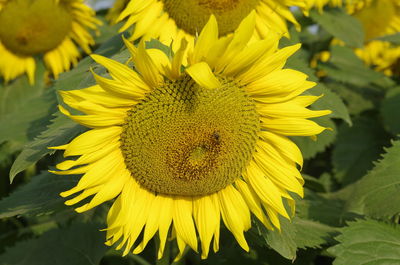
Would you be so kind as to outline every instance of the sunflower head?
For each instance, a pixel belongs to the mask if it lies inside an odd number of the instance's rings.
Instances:
[[[59,73],[69,69],[71,65],[76,64],[79,54],[78,45],[86,52],[90,52],[89,46],[95,43],[87,29],[95,29],[100,22],[94,18],[94,12],[80,0],[4,0],[0,2],[0,25],[8,25],[0,27],[0,54],[2,58],[0,65],[0,73],[6,81],[13,79],[23,73],[27,73],[32,84],[35,68],[35,58],[42,56],[45,63],[56,78]]]
[[[359,20],[363,26],[365,33],[365,40],[369,41],[375,38],[381,37],[387,35],[398,33],[400,30],[400,25],[398,21],[400,18],[400,2],[396,0],[353,0],[347,4],[347,11]]]
[[[131,25],[135,24],[134,30],[130,39],[132,41],[143,37],[146,39],[156,38],[166,45],[170,45],[173,41],[173,50],[176,51],[179,47],[180,40],[185,39],[191,43],[205,25],[209,19],[210,15],[214,15],[218,23],[220,37],[227,36],[235,32],[242,20],[252,12],[255,12],[256,20],[256,25],[253,35],[253,39],[261,39],[272,34],[283,35],[288,36],[287,22],[293,23],[298,30],[300,26],[288,7],[293,6],[298,6],[306,12],[307,0],[293,0],[289,1],[267,0],[151,0],[147,1],[133,1],[129,2],[121,13],[116,21],[121,21],[126,18],[128,19],[119,31],[127,30]],[[119,0],[115,6],[115,10],[121,6]]]
[[[214,251],[218,250],[221,219],[244,250],[250,249],[243,234],[251,227],[251,213],[269,229],[280,228],[279,215],[290,218],[284,205],[285,200],[294,210],[294,201],[289,192],[303,196],[303,180],[299,172],[303,159],[298,148],[287,136],[314,136],[326,129],[307,119],[331,113],[327,110],[313,111],[306,108],[319,97],[300,94],[315,85],[301,72],[283,68],[288,57],[298,49],[299,45],[278,49],[278,39],[274,38],[249,43],[255,27],[256,14],[252,13],[240,24],[233,36],[220,38],[216,18],[212,16],[193,46],[183,41],[172,59],[158,49],[146,49],[144,41],[137,47],[124,40],[131,53],[134,68],[97,55],[92,55],[93,59],[108,69],[111,79],[94,74],[97,84],[81,90],[60,92],[64,101],[68,106],[80,111],[84,115],[74,115],[64,108],[59,109],[67,116],[90,129],[67,144],[53,148],[64,150],[64,157],[76,156],[57,165],[57,174],[84,174],[76,187],[60,194],[65,197],[76,195],[65,202],[69,205],[75,204],[88,197],[94,196],[89,202],[77,208],[78,212],[86,211],[106,201],[116,198],[108,214],[107,245],[116,244],[117,249],[124,248],[124,252],[140,253],[156,234],[159,240],[159,259],[163,255],[166,239],[170,234],[175,239],[181,256],[187,245],[196,251],[200,245],[202,258],[207,257],[212,239]]]
[[[9,26],[0,28],[0,38],[4,46],[8,49],[23,55],[33,55],[51,50],[58,46],[69,32],[72,26],[72,17],[67,8],[63,4],[59,5],[52,0],[37,0],[31,3],[27,1],[12,1],[6,5],[0,14],[0,24]]]
[[[396,0],[351,0],[347,5],[347,11],[360,21],[363,27],[365,34],[364,47],[355,50],[356,54],[367,64],[372,66],[378,71],[380,71],[389,76],[394,75],[398,75],[398,67],[400,59],[400,47],[389,42],[377,40],[375,39],[388,35],[395,34],[400,32],[400,2]]]

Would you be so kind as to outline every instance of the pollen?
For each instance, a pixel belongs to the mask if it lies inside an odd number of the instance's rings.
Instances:
[[[219,78],[222,85],[216,89],[202,88],[187,75],[176,81],[167,81],[161,86],[148,94],[142,102],[136,105],[128,112],[121,136],[121,148],[126,166],[134,178],[146,188],[157,193],[186,196],[203,195],[210,194],[220,190],[233,183],[241,174],[251,158],[254,151],[257,139],[257,134],[260,129],[259,118],[252,99],[248,97],[242,87],[233,80]]]

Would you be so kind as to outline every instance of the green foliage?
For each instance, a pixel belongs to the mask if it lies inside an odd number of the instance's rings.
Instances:
[[[69,189],[76,185],[78,178],[76,177],[68,177],[56,175],[48,172],[43,172],[36,176],[32,180],[21,187],[7,197],[0,200],[0,218],[13,217],[11,216],[31,214],[29,215],[48,213],[63,207],[63,202],[66,200],[60,196],[59,193]]]
[[[357,210],[361,213],[371,216],[380,218],[391,217],[400,213],[400,195],[399,197],[400,186],[399,182],[400,176],[400,141],[398,140],[393,142],[393,146],[386,149],[386,152],[383,157],[368,174],[361,179],[353,188],[353,198],[350,205],[351,209]]]
[[[93,224],[83,224],[77,223],[65,228],[55,229],[50,231],[37,238],[29,239],[18,243],[14,246],[8,249],[6,253],[0,256],[0,265],[13,265],[15,264],[26,265],[78,265],[99,264],[100,260],[107,249],[104,244],[104,237],[103,233],[99,232],[100,226]]]
[[[310,12],[310,17],[316,22],[320,25],[328,32],[338,39],[341,40],[351,47],[363,47],[364,34],[363,29],[361,24],[358,20],[353,17],[349,15],[341,9],[331,9],[327,10],[322,14],[314,10]]]
[[[339,243],[339,244],[329,249],[329,252],[336,256],[336,258],[333,264],[336,265],[379,265],[400,264],[400,254],[399,250],[400,240],[400,229],[399,225],[392,225],[372,220],[359,220],[355,222],[350,222],[347,227],[343,228],[340,235],[336,239]]]
[[[52,91],[46,90],[44,80],[45,69],[43,65],[39,64],[35,77],[36,81],[34,86],[29,85],[27,77],[24,76],[4,86],[0,82],[0,143],[7,141],[13,141],[15,147],[20,147],[30,140],[47,125],[50,113],[54,111],[54,107],[56,103],[56,98]]]
[[[296,254],[297,246],[295,241],[296,233],[296,227],[290,223],[287,219],[280,218],[281,226],[281,231],[276,229],[272,231],[270,230],[266,230],[263,226],[261,229],[261,233],[269,247],[270,247],[279,253],[279,254],[288,259],[293,260],[296,258]]]
[[[14,162],[11,168],[10,173],[10,182],[12,182],[17,174],[36,162],[43,157],[48,154],[54,153],[54,150],[49,149],[48,147],[56,146],[61,145],[66,143],[77,134],[82,131],[83,127],[82,127],[60,113],[58,112],[51,125],[35,139],[25,146],[23,150],[18,156]]]
[[[280,231],[276,229],[272,231],[266,229],[263,225],[256,221],[259,236],[260,234],[265,241],[266,242],[260,242],[261,245],[265,244],[276,251],[282,256],[290,260],[295,260],[298,249],[315,248],[319,248],[331,240],[329,239],[332,235],[337,234],[337,229],[331,226],[312,220],[295,217],[290,221],[280,217],[281,229]]]
[[[395,33],[397,34],[387,35],[383,37],[377,38],[378,40],[387,41],[392,43],[396,45],[400,45],[400,33]]]
[[[332,196],[331,194],[321,193],[317,193],[307,189],[305,191],[305,198],[297,202],[297,213],[298,217],[307,220],[312,220],[317,222],[323,224],[334,227],[339,227],[344,225],[346,221],[351,220],[359,216],[353,213],[347,211],[347,203],[342,196]]]
[[[344,124],[338,130],[337,142],[333,150],[332,157],[332,161],[334,168],[335,176],[337,180],[345,185],[355,182],[370,170],[373,166],[373,161],[375,161],[383,151],[383,146],[387,144],[387,135],[378,121],[373,118],[373,116],[361,117],[355,120],[354,121],[354,127],[349,127]]]
[[[358,91],[353,87],[347,86],[341,83],[332,82],[327,85],[332,91],[336,93],[342,98],[344,102],[347,107],[346,108],[351,115],[358,115],[365,111],[370,110],[374,108],[374,104],[371,98],[367,98],[365,91]]]
[[[347,47],[341,46],[332,46],[330,52],[331,50],[331,57],[328,63],[320,65],[320,68],[325,71],[329,77],[337,81],[358,86],[366,86],[371,83],[378,82],[382,79],[385,79],[384,75],[380,73],[373,70],[367,66],[355,55],[353,50]]]
[[[395,135],[400,133],[400,121],[399,123],[400,112],[399,108],[400,102],[400,87],[397,87],[392,89],[387,92],[384,100],[382,101],[381,112],[383,118],[384,124],[388,131]]]
[[[296,235],[294,239],[296,244],[297,248],[320,248],[322,245],[332,241],[331,239],[334,234],[336,234],[336,228],[314,221],[307,219],[294,218],[293,223],[296,228]]]
[[[311,106],[314,109],[327,109],[333,112],[328,116],[331,118],[337,118],[343,120],[351,126],[352,122],[347,108],[342,99],[334,92],[322,84],[319,84],[307,92],[311,93],[312,95],[323,96]]]

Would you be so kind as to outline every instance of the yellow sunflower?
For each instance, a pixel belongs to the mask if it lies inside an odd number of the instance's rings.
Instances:
[[[85,52],[90,54],[91,51],[89,46],[95,43],[88,29],[96,29],[101,22],[94,17],[94,11],[84,4],[82,0],[0,0],[0,44],[0,74],[6,82],[13,79],[22,74],[27,73],[30,82],[34,84],[35,61],[37,56],[43,55],[44,63],[56,79],[61,72],[71,69],[70,66],[76,64],[80,55],[79,46]]]
[[[363,27],[365,33],[364,44],[362,48],[355,49],[356,55],[368,65],[373,66],[375,70],[380,71],[389,76],[395,74],[400,75],[399,67],[400,63],[400,47],[389,42],[375,39],[388,35],[396,34],[400,32],[400,1],[396,0],[348,0],[345,5],[346,11],[360,21]],[[326,51],[313,57],[311,64],[312,67],[316,67],[318,61],[326,62],[330,57],[330,52]],[[341,40],[334,39],[330,45],[345,45]],[[327,4],[324,0],[319,3],[321,3],[320,10]],[[337,0],[338,6],[342,0]],[[322,71],[320,75],[325,75]],[[310,2],[316,0],[310,0]]]
[[[395,34],[400,32],[400,1],[396,0],[354,0],[347,4],[347,8],[348,12],[358,19],[362,23],[365,33],[365,46],[361,49],[356,49],[356,53],[366,64],[374,66],[377,71],[381,71],[390,76],[394,74],[400,74],[399,66],[400,64],[400,47],[385,41],[376,40],[374,39],[388,35]]]
[[[181,38],[191,42],[204,26],[211,14],[215,14],[219,27],[219,33],[221,37],[233,33],[242,20],[253,10],[256,11],[256,30],[253,35],[257,39],[262,39],[269,35],[271,30],[281,35],[287,35],[288,31],[286,21],[291,21],[299,30],[300,26],[289,9],[290,6],[296,6],[305,9],[307,0],[141,0],[137,1],[130,1],[117,20],[120,21],[127,18],[126,22],[120,30],[123,31],[127,30],[131,25],[135,24],[133,32],[129,40],[133,41],[143,37],[146,39],[155,38],[169,46],[173,39],[173,50],[176,50],[179,46]]]
[[[200,245],[202,259],[207,257],[212,239],[214,252],[219,249],[220,217],[243,249],[250,250],[243,233],[251,227],[251,213],[269,229],[280,228],[279,215],[290,218],[284,206],[285,202],[294,210],[293,192],[303,197],[303,180],[299,170],[303,162],[301,152],[288,136],[314,136],[326,129],[307,119],[329,114],[328,110],[313,111],[306,108],[320,97],[301,94],[315,85],[301,72],[283,68],[288,57],[298,50],[300,45],[278,49],[278,39],[273,38],[249,43],[256,24],[256,16],[253,11],[240,25],[236,32],[229,37],[219,38],[217,20],[213,15],[199,36],[195,45],[190,47],[184,39],[172,59],[158,49],[146,49],[143,40],[136,49],[129,41],[124,41],[131,53],[135,69],[99,55],[91,55],[95,61],[108,69],[111,79],[94,74],[97,84],[84,89],[60,92],[64,103],[84,114],[76,115],[60,106],[61,112],[90,129],[67,144],[52,148],[64,151],[64,156],[72,158],[57,165],[56,174],[83,174],[78,184],[60,195],[64,197],[75,196],[66,201],[66,205],[73,205],[94,194],[90,201],[77,208],[76,212],[83,212],[116,197],[107,217],[107,245],[116,244],[117,249],[124,248],[124,253],[140,253],[158,232],[159,245],[158,258],[162,257],[167,237],[175,238],[181,256],[187,245],[196,251]]]

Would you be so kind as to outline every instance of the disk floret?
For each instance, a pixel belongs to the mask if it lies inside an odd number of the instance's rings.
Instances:
[[[190,76],[186,75],[175,81],[168,81],[147,95],[140,103],[136,105],[128,112],[121,136],[121,148],[127,167],[137,181],[150,190],[164,194],[170,194],[190,196],[208,194],[221,190],[238,178],[250,159],[255,146],[259,129],[259,119],[253,102],[246,94],[241,86],[232,80],[220,78],[221,87],[214,90],[200,87]]]

